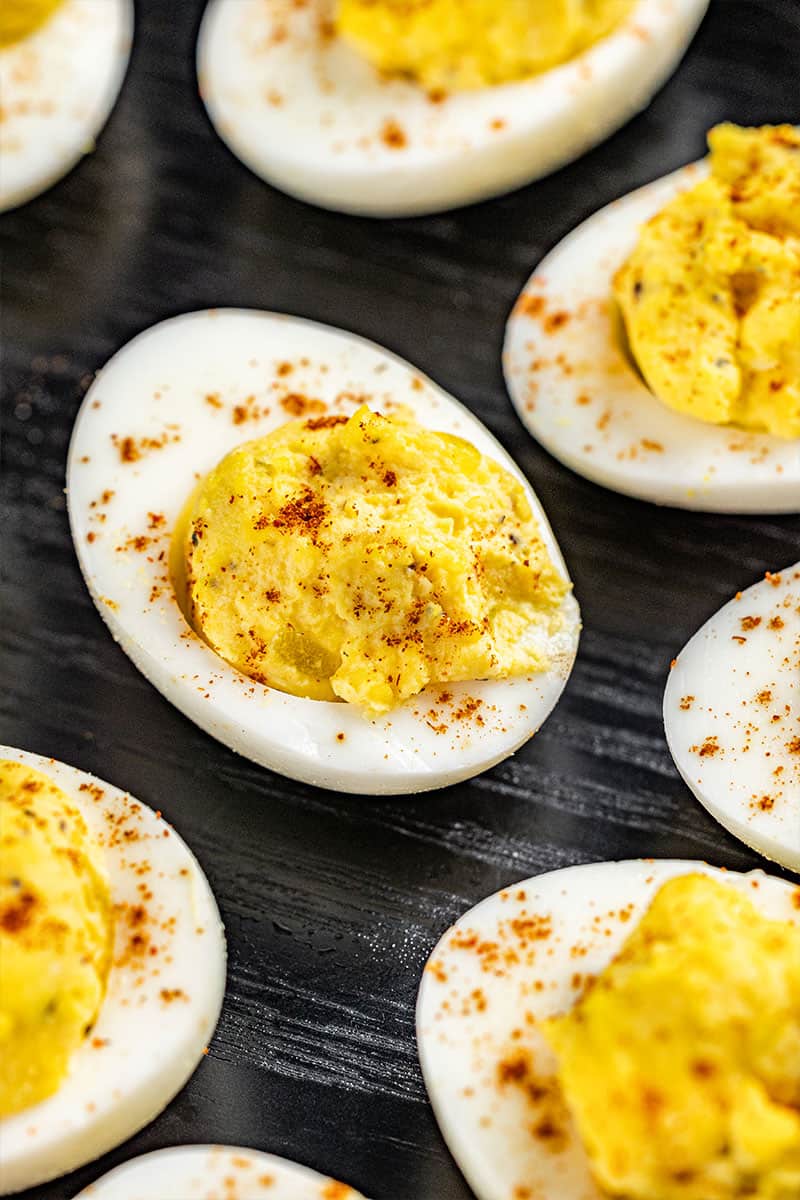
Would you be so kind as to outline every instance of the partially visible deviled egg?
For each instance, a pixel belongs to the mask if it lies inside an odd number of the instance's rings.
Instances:
[[[598,0],[590,5],[532,0],[426,0],[425,4],[378,0],[210,0],[197,46],[200,91],[219,135],[256,174],[297,197],[334,209],[376,216],[397,216],[439,211],[510,190],[554,170],[609,135],[645,105],[677,65],[708,5],[705,0]]]
[[[82,1191],[74,1200],[162,1200],[169,1197],[185,1200],[363,1200],[362,1195],[348,1186],[305,1167],[276,1156],[245,1148],[219,1145],[196,1145],[159,1150],[124,1163]]]
[[[699,862],[637,860],[571,867],[515,884],[476,905],[443,936],[427,964],[417,1007],[418,1046],[425,1083],[447,1144],[479,1200],[598,1200],[609,1195],[621,1200],[729,1200],[746,1193],[765,1198],[795,1196],[800,1185],[800,1070],[796,1050],[800,1033],[800,893],[797,887],[759,872],[740,874],[717,870]]]
[[[701,627],[674,661],[664,695],[664,723],[669,748],[682,777],[706,809],[735,836],[773,860],[800,872],[800,561],[740,592]]]
[[[684,168],[609,205],[578,227],[544,259],[529,281],[508,322],[503,365],[510,395],[525,425],[550,452],[581,475],[614,490],[657,503],[705,511],[772,513],[800,511],[800,144],[800,134],[790,125],[747,130],[724,124],[710,133],[711,159]]]
[[[422,791],[469,777],[509,755],[533,734],[556,703],[576,655],[579,615],[559,549],[535,494],[507,454],[467,410],[405,363],[364,340],[320,325],[268,313],[211,310],[169,320],[133,340],[102,371],[83,402],[70,447],[67,484],[72,530],[84,577],[114,636],[150,680],[193,721],[239,752],[284,774],[330,788],[377,794]]]
[[[110,114],[126,71],[133,33],[133,0],[4,0],[0,8],[0,93],[3,102],[0,123],[0,211],[8,210],[39,194],[69,171],[81,157],[92,150],[95,139]]]
[[[158,813],[99,779],[53,760],[0,745],[0,1119],[0,1194],[18,1191],[66,1173],[110,1150],[152,1120],[182,1087],[203,1056],[219,1016],[225,984],[225,941],[217,907],[201,868],[185,844]]]

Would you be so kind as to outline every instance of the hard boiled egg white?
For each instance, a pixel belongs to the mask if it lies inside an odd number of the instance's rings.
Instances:
[[[556,703],[574,661],[579,630],[578,607],[570,593],[563,602],[564,629],[547,644],[552,670],[533,677],[435,687],[378,719],[370,720],[348,704],[305,699],[265,687],[227,665],[187,625],[170,584],[167,561],[171,530],[196,481],[236,445],[266,433],[291,418],[332,413],[350,414],[363,402],[390,416],[393,406],[404,405],[423,426],[463,436],[522,480],[552,560],[566,577],[566,569],[539,502],[513,462],[482,425],[465,408],[401,360],[352,335],[301,320],[257,311],[211,310],[182,316],[153,327],[120,350],[100,373],[83,402],[74,431],[68,461],[68,500],[73,535],[85,580],[113,634],[144,674],[182,711],[213,736],[253,760],[289,776],[334,789],[378,794],[422,791],[466,778],[505,758],[534,733]]]
[[[166,1196],[185,1200],[341,1200],[364,1200],[360,1193],[347,1186],[307,1168],[275,1156],[244,1148],[216,1145],[196,1145],[159,1150],[124,1163],[81,1192],[75,1200],[90,1197],[94,1200],[163,1200]]]
[[[217,907],[205,876],[188,847],[158,813],[111,785],[55,760],[3,746],[0,758],[21,762],[49,776],[79,810],[103,850],[115,912],[114,952],[104,1000],[91,1033],[72,1057],[67,1078],[51,1098],[0,1121],[0,1194],[17,1191],[62,1175],[110,1150],[152,1120],[178,1092],[199,1063],[220,1014],[225,982],[225,941]]]
[[[662,884],[676,875],[703,872],[743,892],[768,917],[798,921],[797,888],[757,871],[746,875],[720,871],[697,862],[638,860],[576,866],[532,878],[489,897],[459,919],[442,938],[427,964],[418,999],[417,1034],[422,1070],[437,1119],[452,1153],[479,1200],[602,1200],[589,1172],[587,1157],[554,1083],[555,1058],[537,1028],[537,1022],[571,1007],[588,980],[603,970],[617,953]]]
[[[125,75],[133,33],[133,0],[65,0],[48,21],[27,38],[0,50],[0,91],[3,114],[0,123],[0,153],[3,167],[0,176],[0,211],[8,210],[35,196],[61,178],[85,154],[93,149],[94,140],[110,114]]]
[[[708,620],[680,652],[669,675],[664,698],[664,722],[669,748],[683,779],[710,813],[734,835],[769,858],[800,872],[800,562],[772,574],[739,594]]]
[[[331,0],[210,0],[201,30],[198,49],[199,88],[217,131],[236,154],[261,177],[296,196],[333,209],[377,216],[396,216],[435,212],[498,194],[542,176],[574,158],[611,133],[645,105],[674,69],[707,8],[707,0],[640,0],[617,30],[566,64],[528,80],[433,98],[413,82],[385,78],[331,32]]]
[[[596,213],[569,235],[542,262],[528,282],[509,320],[504,347],[504,368],[511,399],[527,428],[555,457],[585,477],[616,491],[657,503],[697,510],[748,513],[796,512],[800,506],[800,442],[703,422],[668,408],[650,392],[622,345],[621,327],[612,298],[612,277],[636,245],[639,227],[680,192],[695,185],[707,172],[704,162],[688,166],[626,196]]]

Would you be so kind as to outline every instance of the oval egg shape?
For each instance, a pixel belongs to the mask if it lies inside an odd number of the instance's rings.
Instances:
[[[0,50],[0,91],[3,97],[3,119],[0,125],[0,152],[4,161],[0,180],[0,212],[14,208],[48,188],[69,171],[91,148],[113,107],[125,75],[133,36],[133,0],[63,0],[50,19],[31,35]]]
[[[91,1033],[72,1055],[67,1077],[51,1097],[0,1121],[0,1193],[15,1192],[63,1175],[118,1145],[156,1117],[183,1086],[201,1060],[214,1031],[221,1008],[225,984],[225,938],[217,906],[202,869],[185,843],[157,812],[100,779],[52,759],[0,745],[0,758],[19,762],[48,776],[80,811],[103,852],[115,914],[114,950],[105,994]]]
[[[704,873],[744,893],[765,917],[799,922],[796,887],[758,871],[747,874],[721,871],[698,862],[675,860],[632,860],[575,866],[531,878],[490,896],[461,917],[441,939],[427,963],[417,1004],[417,1038],[423,1074],[434,1111],[448,1147],[479,1200],[504,1200],[526,1194],[548,1200],[603,1200],[590,1174],[587,1155],[562,1101],[554,1095],[555,1057],[536,1024],[571,1007],[585,982],[608,966],[663,883],[678,875]]]
[[[578,606],[569,592],[562,602],[563,628],[547,645],[552,669],[535,676],[432,687],[381,717],[369,720],[351,705],[303,698],[266,687],[229,666],[189,627],[176,601],[167,563],[172,529],[195,482],[234,447],[303,414],[349,415],[365,402],[387,413],[402,405],[421,426],[459,435],[510,471],[523,485],[553,564],[569,579],[560,551],[537,498],[515,464],[474,416],[412,367],[369,342],[333,329],[281,315],[241,310],[208,310],[168,320],[137,337],[114,356],[87,393],[76,422],[68,461],[68,500],[71,526],[81,568],[95,602],[118,642],[152,683],[177,707],[210,734],[253,761],[296,779],[338,790],[377,794],[423,791],[467,778],[508,756],[535,732],[557,701],[574,662],[579,632]]]
[[[557,169],[605,138],[643,107],[673,71],[706,11],[708,0],[639,0],[620,27],[565,64],[523,81],[447,95],[433,95],[411,81],[385,78],[330,31],[330,6],[320,0],[301,5],[284,0],[210,0],[201,28],[197,55],[200,92],[215,128],[231,150],[262,178],[296,197],[336,210],[383,217],[433,213],[503,193]]]
[[[750,586],[713,615],[689,641],[675,661],[665,688],[663,712],[667,743],[681,776],[703,806],[732,834],[770,859],[800,872],[800,561]]]
[[[167,1196],[188,1200],[207,1200],[216,1196],[244,1200],[364,1200],[360,1193],[349,1187],[308,1168],[273,1155],[245,1148],[219,1145],[190,1145],[159,1150],[123,1163],[80,1193],[74,1200],[133,1200],[163,1200]]]
[[[647,387],[623,346],[612,296],[612,277],[635,248],[639,227],[681,192],[696,185],[708,173],[705,162],[689,165],[610,204],[584,222],[547,255],[530,278],[508,321],[503,356],[505,376],[511,400],[528,430],[555,457],[582,476],[612,490],[658,504],[707,512],[758,513],[793,513],[800,510],[800,441],[708,423],[667,408]]]

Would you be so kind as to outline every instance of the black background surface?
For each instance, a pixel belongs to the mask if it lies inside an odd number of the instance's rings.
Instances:
[[[538,258],[595,208],[702,153],[706,128],[723,117],[746,123],[800,121],[800,7],[796,0],[716,0],[680,68],[648,110],[600,147],[540,184],[470,209],[424,219],[379,222],[322,212],[271,190],[248,172],[214,135],[197,96],[192,57],[203,0],[138,0],[137,35],[127,82],[96,151],[53,190],[0,221],[5,252],[3,615],[0,621],[0,740],[91,770],[164,812],[199,855],[227,924],[230,961],[227,1000],[209,1056],[163,1116],[100,1162],[26,1194],[27,1200],[64,1200],[124,1158],[174,1143],[216,1141],[262,1147],[343,1178],[376,1200],[465,1200],[471,1194],[444,1147],[425,1097],[414,1043],[414,1002],[422,964],[439,935],[463,909],[508,882],[571,863],[640,855],[700,857],[741,870],[760,861],[713,822],[680,783],[663,739],[660,703],[669,660],[702,622],[737,590],[798,558],[800,519],[692,515],[632,501],[587,483],[550,459],[523,430],[505,394],[498,357],[506,314]],[[251,765],[202,733],[154,690],[113,642],[84,588],[72,549],[63,496],[66,451],[74,416],[92,373],[123,343],[151,323],[184,310],[219,305],[280,309],[355,330],[403,355],[468,404],[511,452],[534,483],[568,561],[585,622],[579,657],[563,699],[535,740],[504,764],[468,783],[417,798],[374,799],[336,795],[291,782]]]

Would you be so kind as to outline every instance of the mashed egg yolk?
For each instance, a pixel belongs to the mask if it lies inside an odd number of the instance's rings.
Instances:
[[[65,0],[2,0],[0,7],[0,48],[11,45],[26,38],[42,26]]]
[[[0,1118],[43,1100],[57,1090],[66,1073],[70,1057],[94,1022],[104,993],[111,952],[112,924],[110,893],[100,850],[92,839],[82,815],[46,776],[19,763],[0,761]]]
[[[621,309],[632,353],[649,387],[667,406],[705,421],[768,432],[784,438],[800,438],[800,135],[791,125],[746,129],[724,123],[709,134],[711,177],[674,199],[642,228],[636,249],[614,278],[614,293]]]
[[[363,407],[349,419],[334,416],[288,423],[267,436],[234,449],[198,486],[175,533],[172,572],[189,621],[219,655],[239,670],[285,692],[321,700],[342,698],[376,714],[387,710],[431,683],[496,678],[546,669],[545,641],[561,625],[560,602],[568,587],[550,559],[520,482],[461,438],[429,431],[400,418],[388,419]]]
[[[471,89],[525,78],[565,62],[610,32],[631,9],[632,0],[496,0],[338,0],[337,32],[380,71],[408,75],[430,90]]]
[[[800,927],[765,918],[738,891],[703,875],[686,875],[665,883],[615,961],[595,979],[572,1010],[545,1023],[543,1031],[558,1055],[560,1083],[588,1153],[597,1182],[612,1195],[627,1200],[726,1200],[746,1196],[758,1200],[795,1200],[800,1194]]]

